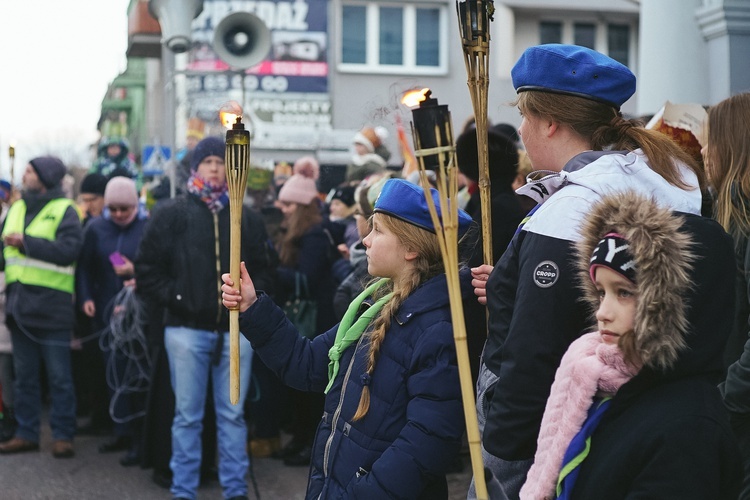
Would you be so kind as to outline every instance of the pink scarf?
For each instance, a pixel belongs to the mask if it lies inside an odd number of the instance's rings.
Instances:
[[[534,462],[528,474],[526,482],[520,492],[520,500],[543,500],[554,499],[557,482],[564,455],[573,437],[580,431],[595,396],[605,397],[612,396],[639,371],[625,362],[617,345],[607,344],[602,341],[598,331],[584,335],[571,344],[562,359],[553,383],[541,425]]]

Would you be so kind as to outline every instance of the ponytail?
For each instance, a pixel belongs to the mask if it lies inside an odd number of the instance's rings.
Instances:
[[[680,171],[676,166],[680,163],[684,164],[696,174],[701,190],[705,183],[704,173],[693,157],[667,136],[657,131],[643,128],[638,120],[626,120],[618,113],[607,123],[598,127],[591,136],[591,142],[594,150],[602,150],[608,146],[615,150],[626,150],[630,151],[640,148],[647,157],[650,168],[671,184],[682,189],[691,189],[690,185],[683,180]]]
[[[609,149],[630,151],[642,149],[652,170],[659,174],[669,183],[682,189],[688,189],[692,187],[683,180],[679,167],[682,163],[694,172],[702,189],[705,183],[705,176],[695,159],[667,136],[657,131],[645,129],[638,120],[625,120],[619,111],[609,105],[582,97],[539,91],[528,91],[520,93],[515,103],[523,114],[546,117],[569,127],[583,138],[589,141],[593,150]]]

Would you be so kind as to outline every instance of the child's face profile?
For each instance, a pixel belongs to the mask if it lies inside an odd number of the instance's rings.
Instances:
[[[410,260],[407,255],[413,253],[407,251],[396,235],[383,224],[382,214],[376,213],[373,217],[372,231],[362,240],[365,247],[368,265],[368,273],[373,276],[378,277],[395,279],[404,271]]]
[[[599,294],[599,306],[596,312],[598,326],[603,342],[610,344],[616,344],[623,335],[633,332],[637,302],[636,289],[634,283],[607,267],[600,266],[595,269],[595,277],[594,282]]]

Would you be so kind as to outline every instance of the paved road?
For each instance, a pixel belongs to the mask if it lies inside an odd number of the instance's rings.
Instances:
[[[75,442],[76,456],[71,459],[54,459],[51,454],[51,440],[48,427],[43,420],[41,451],[8,456],[0,455],[0,500],[95,500],[113,498],[124,500],[170,500],[169,491],[158,486],[151,479],[151,471],[137,467],[125,468],[119,465],[120,454],[99,454],[97,448],[107,438],[86,436],[78,437]],[[262,500],[295,500],[304,498],[307,471],[307,467],[285,467],[279,459],[254,459],[253,465]],[[465,499],[471,473],[466,456],[464,472],[449,475],[449,488],[451,492],[451,500]],[[221,489],[217,481],[199,489],[198,496],[199,500],[222,500]],[[249,498],[254,499],[252,489]]]

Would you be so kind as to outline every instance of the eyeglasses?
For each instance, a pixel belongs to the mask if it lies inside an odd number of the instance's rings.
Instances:
[[[130,211],[135,207],[129,206],[107,206],[108,210],[112,213],[115,213],[120,212],[125,213]]]

